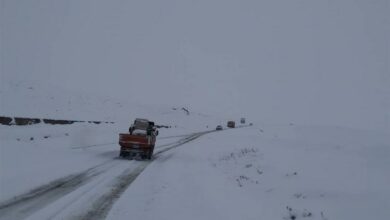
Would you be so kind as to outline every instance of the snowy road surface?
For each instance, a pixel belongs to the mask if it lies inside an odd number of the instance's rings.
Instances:
[[[0,219],[100,219],[104,219],[114,202],[135,179],[152,161],[131,161],[119,158],[115,156],[99,164],[89,168],[82,172],[65,176],[38,187],[22,195],[19,195],[7,201],[0,203]],[[213,131],[205,131],[184,135],[162,138],[170,141],[170,142],[156,146],[154,157],[155,158],[167,151],[185,144]],[[82,149],[101,146],[97,144],[80,148]],[[77,146],[75,149],[81,149]]]

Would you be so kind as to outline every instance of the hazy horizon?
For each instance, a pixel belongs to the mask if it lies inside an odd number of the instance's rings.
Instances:
[[[3,89],[7,83],[22,81],[62,88],[66,90],[94,94],[148,104],[165,104],[175,106],[185,106],[210,113],[243,116],[269,121],[334,125],[389,131],[390,92],[388,23],[389,13],[388,1],[354,1],[350,0],[332,1],[286,1],[282,0],[250,1],[217,0],[207,1],[174,0],[164,1],[102,1],[51,1],[47,0],[33,1],[19,1],[1,0],[1,84]]]

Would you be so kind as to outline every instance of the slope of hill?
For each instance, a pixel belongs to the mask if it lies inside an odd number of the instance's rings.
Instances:
[[[230,117],[242,114],[248,117],[275,123],[295,122],[300,124],[333,125],[380,130],[390,130],[389,121],[390,96],[389,85],[388,33],[389,7],[386,1],[341,0],[332,2],[303,0],[296,1],[282,0],[249,1],[221,0],[203,0],[199,1],[185,0],[149,1],[95,0],[58,2],[49,0],[41,0],[37,2],[2,0],[0,6],[1,44],[1,88],[12,82],[39,82],[59,90],[80,91],[78,95],[87,93],[98,94],[105,99],[111,97],[140,104],[166,104],[170,106],[185,106],[195,111]],[[1,109],[8,105],[8,98],[0,94]]]

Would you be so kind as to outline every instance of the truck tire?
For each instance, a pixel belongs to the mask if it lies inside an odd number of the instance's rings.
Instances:
[[[154,150],[150,150],[147,155],[147,159],[150,160],[152,159],[153,151]]]

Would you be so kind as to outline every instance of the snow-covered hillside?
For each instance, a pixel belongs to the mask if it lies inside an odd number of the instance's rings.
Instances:
[[[186,108],[191,116],[202,118],[211,118],[210,120],[218,119],[221,122],[227,120],[229,117],[202,113],[195,111],[187,106],[163,104],[145,104],[133,100],[131,96],[127,99],[88,93],[80,93],[80,92],[47,85],[41,82],[31,82],[24,80],[17,83],[10,82],[1,87],[2,102],[0,116],[19,117],[29,117],[48,118],[78,120],[90,120],[111,121],[119,123],[125,123],[127,127],[131,121],[136,117],[153,118],[159,124],[177,126],[179,125],[172,122],[172,117],[177,122],[188,119],[187,113],[181,109]]]
[[[380,130],[389,130],[390,95],[389,62],[388,56],[389,46],[389,8],[387,0],[340,0],[336,1],[288,0],[264,0],[260,1],[242,0],[159,0],[139,1],[106,0],[63,1],[41,0],[1,0],[0,5],[1,88],[12,82],[17,83],[21,81],[38,82],[63,90],[75,91],[82,96],[86,93],[98,94],[104,99],[108,97],[144,104],[163,104],[185,106],[195,111],[234,117],[240,114],[268,122],[347,126]],[[0,93],[1,109],[7,108],[9,99]]]

